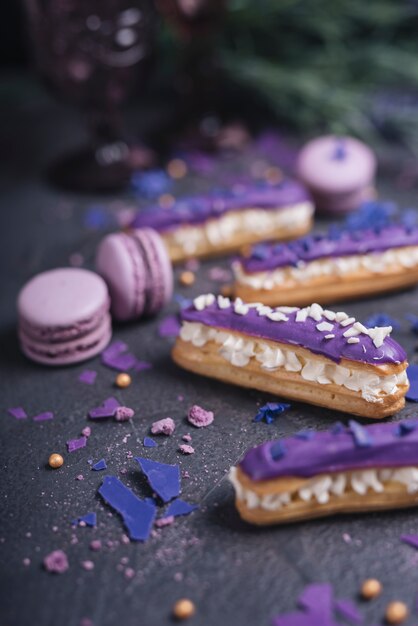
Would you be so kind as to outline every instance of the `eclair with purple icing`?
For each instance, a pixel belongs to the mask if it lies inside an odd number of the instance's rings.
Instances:
[[[326,235],[316,235],[308,236],[286,244],[265,243],[254,246],[249,256],[238,258],[233,265],[235,281],[231,292],[248,302],[260,301],[271,306],[282,304],[301,306],[314,301],[324,304],[396,290],[411,286],[418,282],[418,227],[407,227],[397,223],[373,230],[353,231],[331,231]]]
[[[226,382],[267,392],[275,395],[377,419],[393,414],[403,408],[409,384],[406,373],[406,354],[402,347],[390,337],[391,327],[367,328],[345,313],[325,310],[317,303],[302,309],[292,307],[278,307],[273,309],[261,303],[246,304],[239,298],[234,301],[224,297],[208,294],[197,297],[191,306],[181,312],[182,326],[172,353],[174,361],[185,369]]]
[[[131,225],[134,228],[150,227],[159,232],[169,252],[169,256],[173,262],[183,261],[191,257],[202,257],[220,255],[238,251],[243,247],[268,238],[274,240],[286,240],[301,236],[311,230],[314,207],[304,187],[295,181],[285,180],[276,185],[263,184],[243,187],[233,191],[224,191],[215,194],[179,198],[169,207],[154,206],[138,212]]]
[[[329,430],[320,432],[303,431],[285,439],[270,441],[249,450],[238,465],[230,470],[229,478],[235,489],[237,509],[244,520],[257,525],[278,524],[337,514],[409,507],[418,505],[418,422],[414,420],[406,420],[396,423],[381,423],[363,427],[355,421],[350,421],[348,429],[339,423]]]

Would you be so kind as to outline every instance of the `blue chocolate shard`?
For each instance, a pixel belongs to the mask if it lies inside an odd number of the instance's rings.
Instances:
[[[416,429],[416,424],[417,423],[404,421],[396,425],[394,429],[394,435],[398,437],[402,437],[406,436],[411,433]]]
[[[107,503],[122,516],[124,524],[131,539],[141,541],[146,541],[150,534],[156,514],[156,507],[149,502],[144,501],[139,498],[115,476],[106,476],[98,492]]]
[[[164,514],[163,518],[170,517],[174,517],[188,515],[199,507],[196,505],[190,504],[180,499],[176,499],[170,504]]]
[[[316,432],[310,429],[304,429],[306,430],[301,430],[295,433],[294,437],[298,438],[299,439],[309,441],[314,438]]]
[[[270,449],[271,456],[273,460],[277,461],[284,457],[285,453],[285,448],[282,442],[283,441],[277,440],[279,441],[274,442]]]
[[[176,497],[180,494],[180,471],[178,465],[173,465],[165,464],[136,456],[135,460],[137,461],[146,477],[151,487],[165,503]]]
[[[158,444],[155,441],[155,440],[150,437],[146,437],[148,436],[144,437],[143,443],[144,447],[150,447],[148,448],[157,447]]]
[[[71,522],[71,524],[75,526],[80,524],[80,522],[84,522],[86,526],[93,527],[95,527],[97,523],[97,516],[95,512],[90,512],[85,515],[80,517],[79,517]]]
[[[362,426],[354,420],[349,420],[349,427],[354,439],[356,446],[361,447],[370,447],[372,444],[372,439],[368,431]]]
[[[407,371],[407,375],[409,380],[410,386],[406,394],[406,399],[414,402],[418,402],[418,365],[414,364],[408,366]]]
[[[107,469],[107,465],[105,459],[101,458],[103,459],[101,459],[93,465],[92,465],[91,469],[95,471],[99,471]]]

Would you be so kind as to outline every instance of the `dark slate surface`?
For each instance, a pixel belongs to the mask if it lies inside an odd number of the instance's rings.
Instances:
[[[233,506],[232,489],[224,478],[228,469],[250,445],[304,428],[324,428],[337,418],[347,421],[349,416],[296,403],[272,425],[251,423],[260,403],[277,398],[229,386],[182,372],[170,360],[170,340],[159,338],[156,327],[166,313],[176,311],[175,303],[158,319],[114,328],[114,337],[125,340],[140,359],[152,361],[153,369],[134,376],[134,383],[126,391],[113,389],[114,372],[101,366],[98,359],[73,367],[52,370],[30,363],[20,354],[16,340],[14,303],[20,285],[36,272],[67,263],[72,253],[81,251],[90,267],[95,245],[102,234],[83,228],[85,209],[94,199],[54,191],[43,183],[40,175],[49,157],[78,142],[78,122],[70,113],[27,89],[26,82],[10,82],[9,101],[2,108],[2,150],[9,155],[4,166],[1,208],[2,259],[1,338],[1,464],[0,601],[3,626],[52,625],[79,626],[81,618],[90,617],[96,626],[163,626],[170,623],[170,609],[176,598],[189,596],[197,605],[197,615],[190,623],[206,626],[268,626],[273,615],[293,608],[301,588],[310,581],[331,581],[338,596],[355,599],[361,580],[373,576],[382,580],[384,591],[380,599],[367,605],[359,603],[369,624],[381,623],[386,602],[399,598],[413,608],[418,590],[418,554],[398,540],[401,533],[418,533],[417,511],[339,517],[275,528],[256,529],[241,522]],[[121,544],[123,529],[119,517],[112,515],[95,494],[105,474],[116,474],[138,494],[150,495],[136,465],[127,452],[179,465],[191,475],[183,481],[183,499],[200,504],[200,510],[162,530],[146,544]],[[402,331],[395,335],[413,358],[416,341],[403,317],[408,312],[418,313],[418,291],[411,291],[383,298],[338,306],[361,320],[371,313],[383,311],[402,320]],[[113,394],[137,412],[132,423],[94,422],[87,448],[68,455],[64,442],[78,435],[87,422],[87,410]],[[178,427],[172,438],[156,437],[159,447],[150,449],[141,446],[152,420],[172,415]],[[58,547],[67,551],[71,569],[61,576],[48,574],[41,567],[43,556]],[[198,431],[185,422],[186,409],[195,402],[215,412],[215,423]],[[55,420],[42,424],[10,417],[5,409],[20,404],[32,415],[45,410],[55,411]],[[187,297],[218,287],[207,279],[208,262],[202,265],[197,283],[191,288],[176,288]],[[92,510],[98,513],[98,527],[72,530],[69,521]],[[406,205],[413,201],[413,192],[400,192],[390,180],[382,180],[382,189]],[[196,453],[185,458],[176,451],[184,433],[191,432]],[[85,386],[76,380],[85,367],[98,369],[96,385]],[[45,466],[52,451],[64,453],[65,466],[54,472]],[[92,538],[117,542],[95,554],[87,547]],[[107,472],[90,472],[87,460],[107,460]],[[129,581],[119,567],[124,558],[137,574]],[[88,573],[79,564],[86,559],[94,560],[95,569]],[[416,415],[415,405],[409,404],[400,416]],[[407,623],[418,623],[416,613]],[[85,481],[74,480],[82,472]]]

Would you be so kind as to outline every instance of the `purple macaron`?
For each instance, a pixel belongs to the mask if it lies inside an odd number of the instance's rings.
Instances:
[[[91,271],[75,268],[60,268],[39,274],[30,280],[20,291],[17,303],[19,320],[18,325],[19,339],[23,353],[34,361],[48,365],[65,365],[80,362],[91,358],[103,350],[111,340],[111,320],[109,312],[110,302],[108,291],[105,283],[101,277]]]
[[[362,203],[375,197],[374,180],[376,169],[376,159],[374,154],[368,146],[354,138],[349,137],[323,136],[306,143],[299,154],[296,168],[298,177],[310,191],[317,209],[335,213],[343,213],[357,209]]]
[[[108,286],[111,298],[111,311],[115,319],[125,321],[139,318],[144,315],[154,315],[171,299],[173,288],[173,275],[172,268],[165,245],[157,232],[149,228],[144,228],[126,232],[116,233],[106,236],[99,245],[96,257],[96,269],[102,275]]]

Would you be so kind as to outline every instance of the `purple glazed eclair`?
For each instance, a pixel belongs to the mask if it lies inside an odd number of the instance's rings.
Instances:
[[[316,303],[302,309],[294,307],[277,307],[273,309],[261,303],[246,304],[239,298],[232,302],[227,298],[208,294],[197,297],[190,307],[181,311],[182,327],[173,350],[173,358],[181,366],[190,371],[246,387],[254,388],[281,396],[362,416],[379,419],[392,414],[403,408],[408,387],[406,354],[402,347],[390,337],[391,327],[367,328],[345,313],[326,310]]]
[[[304,188],[297,182],[287,180],[275,185],[256,185],[240,189],[234,193],[230,191],[206,196],[194,196],[176,200],[169,208],[154,206],[138,212],[131,224],[133,228],[150,227],[159,232],[169,252],[170,258],[174,263],[192,257],[201,257],[229,253],[268,237],[275,240],[288,240],[302,235],[310,230],[312,224],[313,206],[309,196]]]
[[[262,243],[253,247],[248,256],[238,258],[233,265],[235,280],[232,290],[235,295],[248,302],[260,301],[271,306],[279,304],[296,305],[305,305],[315,300],[322,304],[377,294],[412,286],[418,282],[418,227],[407,227],[397,223],[380,228],[353,232],[349,230],[331,231],[327,234],[307,236],[287,244]]]
[[[128,233],[116,233],[106,236],[99,245],[96,257],[96,268],[107,283],[111,298],[111,311],[114,318],[121,321],[137,319],[144,315],[152,315],[157,313],[171,298],[173,287],[173,276],[171,264],[164,244],[157,232],[149,228],[134,230]]]
[[[416,506],[418,502],[418,420],[405,420],[397,423],[381,423],[363,427],[355,421],[350,421],[348,429],[339,423],[326,432],[302,431],[290,437],[265,443],[249,450],[237,466],[231,468],[229,477],[235,489],[237,508],[242,518],[251,523],[260,525],[283,523],[336,514]]]

